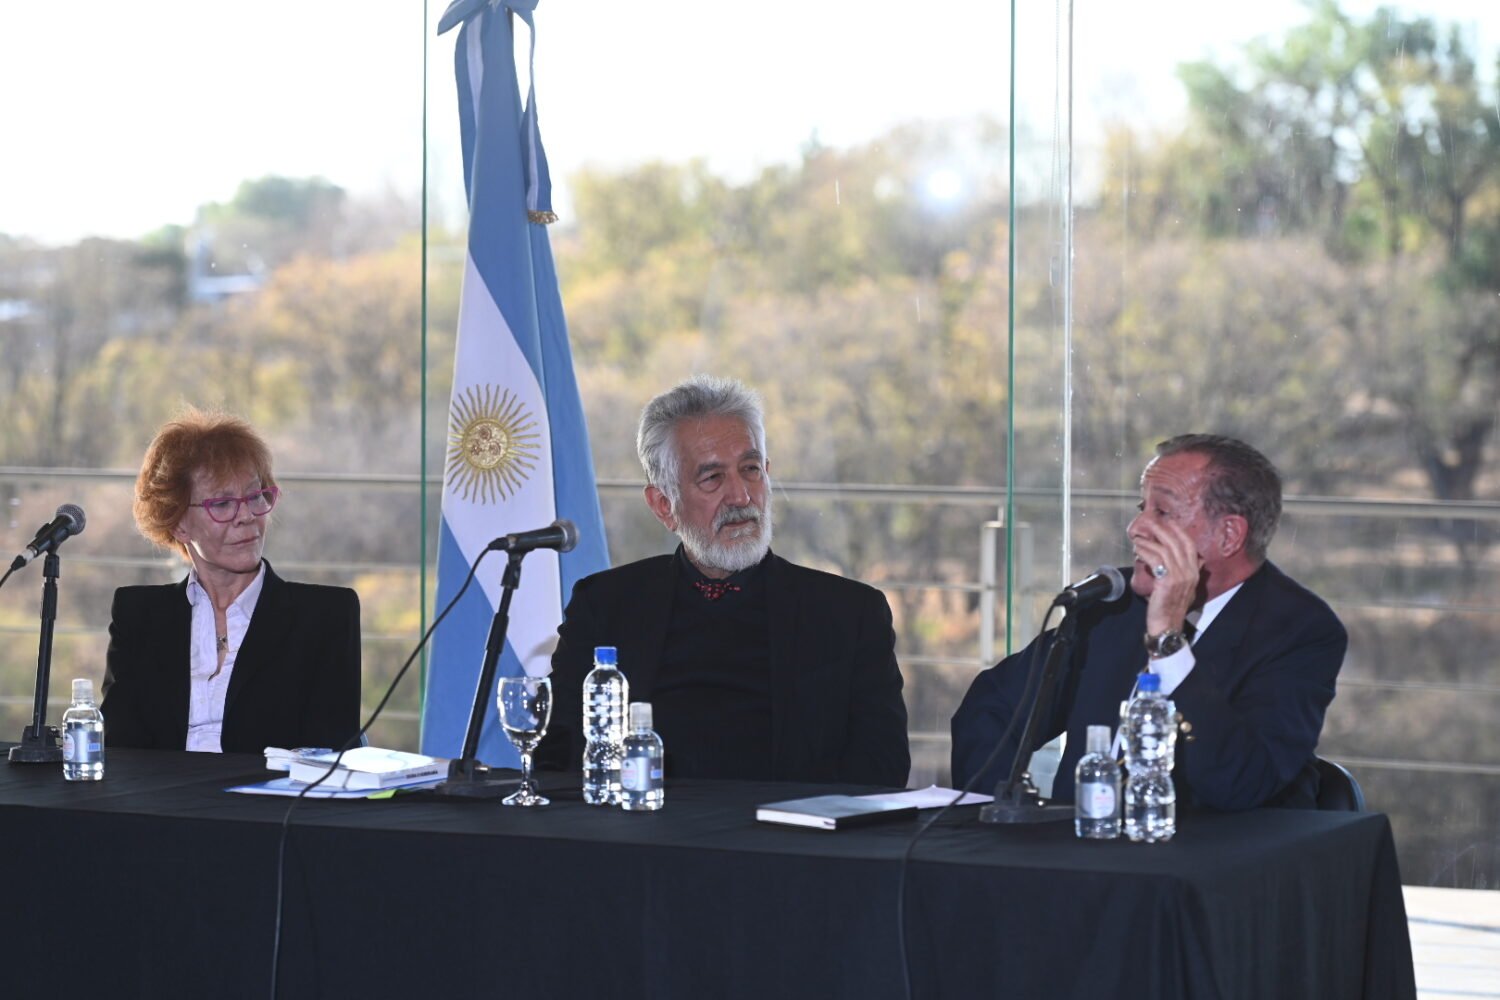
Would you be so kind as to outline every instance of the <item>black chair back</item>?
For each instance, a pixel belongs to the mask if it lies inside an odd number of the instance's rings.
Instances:
[[[1366,811],[1364,796],[1357,781],[1349,770],[1334,761],[1315,756],[1314,764],[1319,776],[1319,787],[1317,795],[1317,807],[1322,810],[1362,812]]]

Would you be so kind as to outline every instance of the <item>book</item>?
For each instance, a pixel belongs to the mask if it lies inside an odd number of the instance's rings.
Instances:
[[[843,795],[826,795],[770,803],[757,807],[756,819],[763,822],[779,823],[828,830],[845,829],[877,822],[915,817],[918,811],[916,805]]]
[[[324,747],[302,747],[289,749],[277,747],[265,747],[264,751],[267,770],[288,771],[293,760],[305,760],[322,755],[335,753],[332,748]]]
[[[444,780],[448,773],[448,760],[414,753],[371,747],[356,747],[345,752],[342,759],[319,787],[349,789],[381,789]],[[305,758],[295,758],[290,761],[288,776],[294,782],[310,784],[323,778],[338,757],[337,753],[329,752]]]

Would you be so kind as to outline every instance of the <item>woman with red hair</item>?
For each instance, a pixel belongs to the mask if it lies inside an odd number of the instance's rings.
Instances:
[[[134,513],[138,530],[148,539],[183,556],[191,566],[185,579],[172,585],[120,587],[114,597],[103,706],[110,746],[260,754],[267,746],[340,748],[359,733],[360,671],[359,601],[353,589],[284,582],[262,557],[271,516],[280,496],[266,444],[247,422],[226,414],[189,410],[162,427],[148,448],[137,480]]]

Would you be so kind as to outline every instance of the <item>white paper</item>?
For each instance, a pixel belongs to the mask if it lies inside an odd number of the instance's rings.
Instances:
[[[952,804],[959,794],[957,789],[939,787],[934,784],[925,788],[896,793],[881,793],[857,797],[865,799],[897,803],[904,805],[914,805],[919,809],[940,808]],[[957,805],[965,805],[987,803],[993,800],[992,796],[969,792]]]
[[[354,747],[345,752],[339,764],[343,769],[373,774],[385,774],[434,765],[440,762],[438,758],[415,753],[369,746]],[[307,759],[304,763],[329,765],[338,757],[335,752]]]

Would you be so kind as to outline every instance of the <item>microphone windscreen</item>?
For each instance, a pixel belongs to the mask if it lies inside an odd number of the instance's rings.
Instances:
[[[576,545],[579,538],[576,526],[570,519],[560,518],[554,522],[554,526],[560,529],[563,535],[563,541],[558,547],[559,553],[571,551]]]
[[[1127,584],[1124,576],[1118,568],[1110,565],[1099,567],[1097,572],[1110,581],[1110,589],[1108,594],[1104,599],[1104,603],[1110,603],[1119,599],[1125,592]]]
[[[72,535],[81,534],[84,529],[86,521],[83,509],[76,504],[68,503],[59,506],[56,511],[57,515],[71,517],[73,524],[71,531]]]

